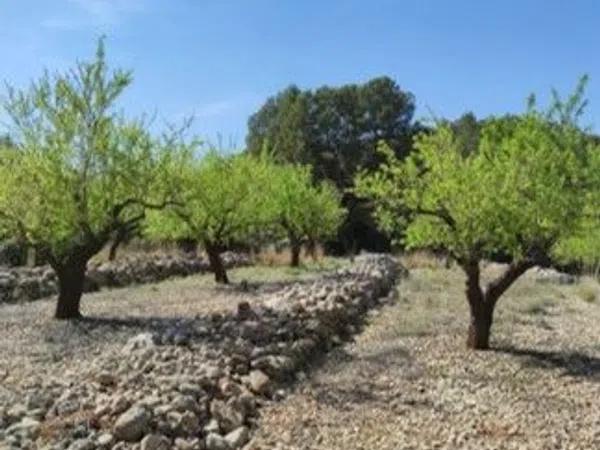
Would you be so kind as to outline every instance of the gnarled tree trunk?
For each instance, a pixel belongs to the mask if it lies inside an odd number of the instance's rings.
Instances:
[[[221,251],[220,247],[214,244],[210,243],[205,243],[205,249],[207,253],[211,270],[214,274],[216,282],[220,284],[228,284],[229,280],[227,274],[223,261],[221,257]]]
[[[519,261],[511,263],[505,272],[496,279],[491,282],[483,289],[481,288],[479,260],[471,260],[473,261],[462,262],[461,265],[467,277],[466,282],[466,296],[469,304],[470,314],[470,319],[467,340],[467,348],[482,350],[489,349],[489,344],[494,311],[497,302],[501,295],[527,270],[534,265],[532,261],[528,260]]]
[[[55,313],[55,319],[76,319],[81,317],[80,306],[80,302],[84,286],[87,260],[75,258],[69,260],[65,263],[55,267],[59,283],[59,293]]]

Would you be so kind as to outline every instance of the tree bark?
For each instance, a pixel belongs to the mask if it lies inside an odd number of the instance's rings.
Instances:
[[[478,349],[482,350],[489,349],[489,342],[493,320],[493,316],[496,304],[501,295],[525,272],[535,264],[530,260],[525,260],[513,262],[508,266],[507,270],[494,280],[489,283],[484,289],[481,288],[479,260],[472,260],[470,261],[462,262],[461,265],[467,277],[466,282],[466,294],[470,310],[470,321],[467,339],[467,347],[471,349]]]
[[[290,236],[291,255],[290,266],[293,267],[298,267],[300,263],[301,243],[300,239],[298,239],[294,236]]]
[[[467,340],[467,347],[471,349],[484,350],[489,349],[489,341],[493,320],[494,304],[492,303],[484,302],[475,308],[471,307],[471,314]]]
[[[222,260],[219,247],[213,244],[206,243],[205,247],[209,260],[210,268],[214,274],[216,283],[223,284],[228,284],[229,281],[225,267]]]
[[[467,347],[471,349],[489,349],[489,340],[493,317],[494,304],[488,303],[485,295],[480,286],[480,275],[479,260],[465,262],[462,266],[467,276],[466,283],[466,294],[469,305],[470,313],[470,319],[467,340]]]
[[[55,313],[55,319],[74,319],[81,318],[80,306],[80,302],[83,292],[87,260],[71,260],[64,264],[55,268],[59,283],[59,293]]]

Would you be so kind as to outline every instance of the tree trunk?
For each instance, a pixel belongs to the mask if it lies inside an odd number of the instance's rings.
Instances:
[[[228,284],[229,282],[228,276],[220,254],[220,250],[217,245],[209,244],[205,244],[205,247],[209,260],[210,267],[215,277],[215,281],[220,284]]]
[[[300,240],[295,237],[291,236],[290,235],[291,255],[290,266],[293,267],[298,267],[300,263],[301,244]]]
[[[466,283],[466,294],[470,310],[470,320],[467,339],[467,347],[471,349],[488,349],[491,328],[492,324],[495,301],[489,301],[480,286],[480,270],[478,259],[461,264],[467,276]]]
[[[81,261],[71,261],[59,267],[55,268],[59,283],[59,292],[55,315],[55,319],[75,319],[81,317],[80,308],[80,302],[83,291],[87,261]]]
[[[489,343],[494,311],[497,302],[501,295],[524,273],[534,264],[531,260],[526,260],[516,261],[510,264],[504,273],[494,280],[487,284],[485,290],[481,289],[480,278],[479,260],[461,261],[461,265],[467,277],[466,284],[466,294],[470,309],[470,321],[467,340],[467,347],[471,349],[489,349]]]
[[[471,309],[470,325],[468,330],[467,345],[468,348],[482,350],[489,349],[489,341],[493,317],[494,306],[493,303],[484,302],[475,310]]]

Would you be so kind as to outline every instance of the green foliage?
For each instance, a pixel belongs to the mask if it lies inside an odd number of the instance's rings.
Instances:
[[[197,239],[206,244],[225,246],[234,242],[245,242],[270,221],[266,192],[269,186],[268,162],[266,158],[258,158],[247,155],[224,156],[213,150],[200,159],[190,159],[184,168],[172,176],[178,188],[177,201],[173,206],[163,211],[149,212],[146,233],[153,238],[169,240],[186,239]]]
[[[319,241],[334,236],[346,212],[340,205],[341,196],[332,184],[323,181],[315,186],[312,182],[311,168],[307,166],[282,165],[273,167],[271,173],[273,180],[270,185],[274,224],[282,229],[288,237],[298,242],[306,240]]]
[[[377,219],[385,229],[406,241],[409,247],[444,247],[459,260],[478,260],[490,252],[503,251],[513,256],[516,260],[550,254],[580,226],[584,211],[589,207],[590,196],[599,189],[593,173],[598,173],[598,148],[589,141],[573,120],[566,120],[564,110],[554,105],[554,109],[562,111],[560,115],[541,113],[533,109],[517,118],[489,120],[484,124],[476,152],[464,152],[463,144],[448,125],[441,125],[432,134],[423,134],[416,139],[415,150],[405,161],[400,161],[386,145],[382,143],[381,150],[386,160],[375,174],[363,173],[356,179],[356,192],[375,201]],[[570,99],[568,111],[580,113]]]
[[[159,206],[167,201],[166,195],[155,183],[166,166],[172,163],[176,149],[171,147],[168,139],[161,141],[152,138],[146,130],[143,121],[129,121],[116,112],[115,102],[132,81],[131,73],[123,70],[109,71],[105,59],[104,44],[100,40],[94,61],[80,63],[68,73],[51,75],[47,72],[26,91],[9,88],[5,108],[12,121],[15,145],[4,149],[0,171],[0,222],[4,233],[23,239],[45,253],[56,266],[77,253],[84,259],[100,249],[113,232],[125,223],[141,220],[147,206]]]
[[[368,210],[346,189],[352,186],[354,177],[359,167],[374,168],[381,162],[379,156],[375,151],[378,140],[385,139],[399,157],[407,155],[411,148],[411,141],[415,128],[412,121],[415,106],[412,94],[404,91],[389,77],[379,77],[362,84],[350,84],[339,87],[322,87],[315,90],[301,90],[294,86],[289,87],[267,101],[248,121],[247,151],[253,154],[259,154],[265,146],[273,150],[273,156],[280,162],[309,165],[313,168],[313,178],[318,181],[329,181],[341,191],[343,204],[348,210],[348,216],[338,234],[337,249],[347,251],[360,240],[363,248],[384,249],[388,246],[387,240],[378,233]]]
[[[149,212],[145,233],[154,238],[167,240],[192,239],[224,248],[233,243],[246,243],[259,237],[282,234],[291,235],[298,240],[307,239],[319,240],[334,234],[343,216],[343,210],[339,205],[339,195],[336,189],[327,183],[313,184],[309,166],[281,165],[274,163],[270,157],[264,154],[258,157],[247,154],[224,156],[213,149],[200,159],[189,160],[184,169],[174,176],[178,187],[177,202],[163,211]]]
[[[337,88],[323,87],[313,91],[302,91],[293,85],[273,97],[268,99],[261,109],[250,118],[247,148],[250,153],[259,154],[267,143],[274,155],[280,161],[312,165],[317,179],[330,179],[337,187],[345,188],[351,185],[354,174],[359,167],[372,166],[379,160],[374,150],[378,140],[383,139],[399,154],[406,154],[410,147],[414,101],[412,94],[402,91],[394,81],[386,77],[373,79],[362,85],[351,84]]]

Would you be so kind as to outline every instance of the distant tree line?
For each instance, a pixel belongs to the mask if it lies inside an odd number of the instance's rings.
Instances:
[[[337,187],[342,196],[342,204],[348,209],[348,214],[335,239],[329,242],[329,249],[340,254],[363,249],[378,251],[390,250],[390,239],[379,230],[372,217],[368,203],[359,199],[348,189],[352,187],[354,177],[360,168],[375,168],[381,161],[381,156],[376,152],[377,142],[386,141],[397,157],[402,158],[410,153],[414,136],[424,128],[419,124],[414,122],[415,100],[411,93],[403,90],[395,81],[387,77],[379,77],[362,84],[351,84],[338,87],[323,87],[313,90],[302,90],[295,86],[290,86],[268,100],[248,121],[247,149],[250,154],[258,154],[267,148],[280,162],[307,164],[313,168],[312,174],[315,181],[327,180]]]

